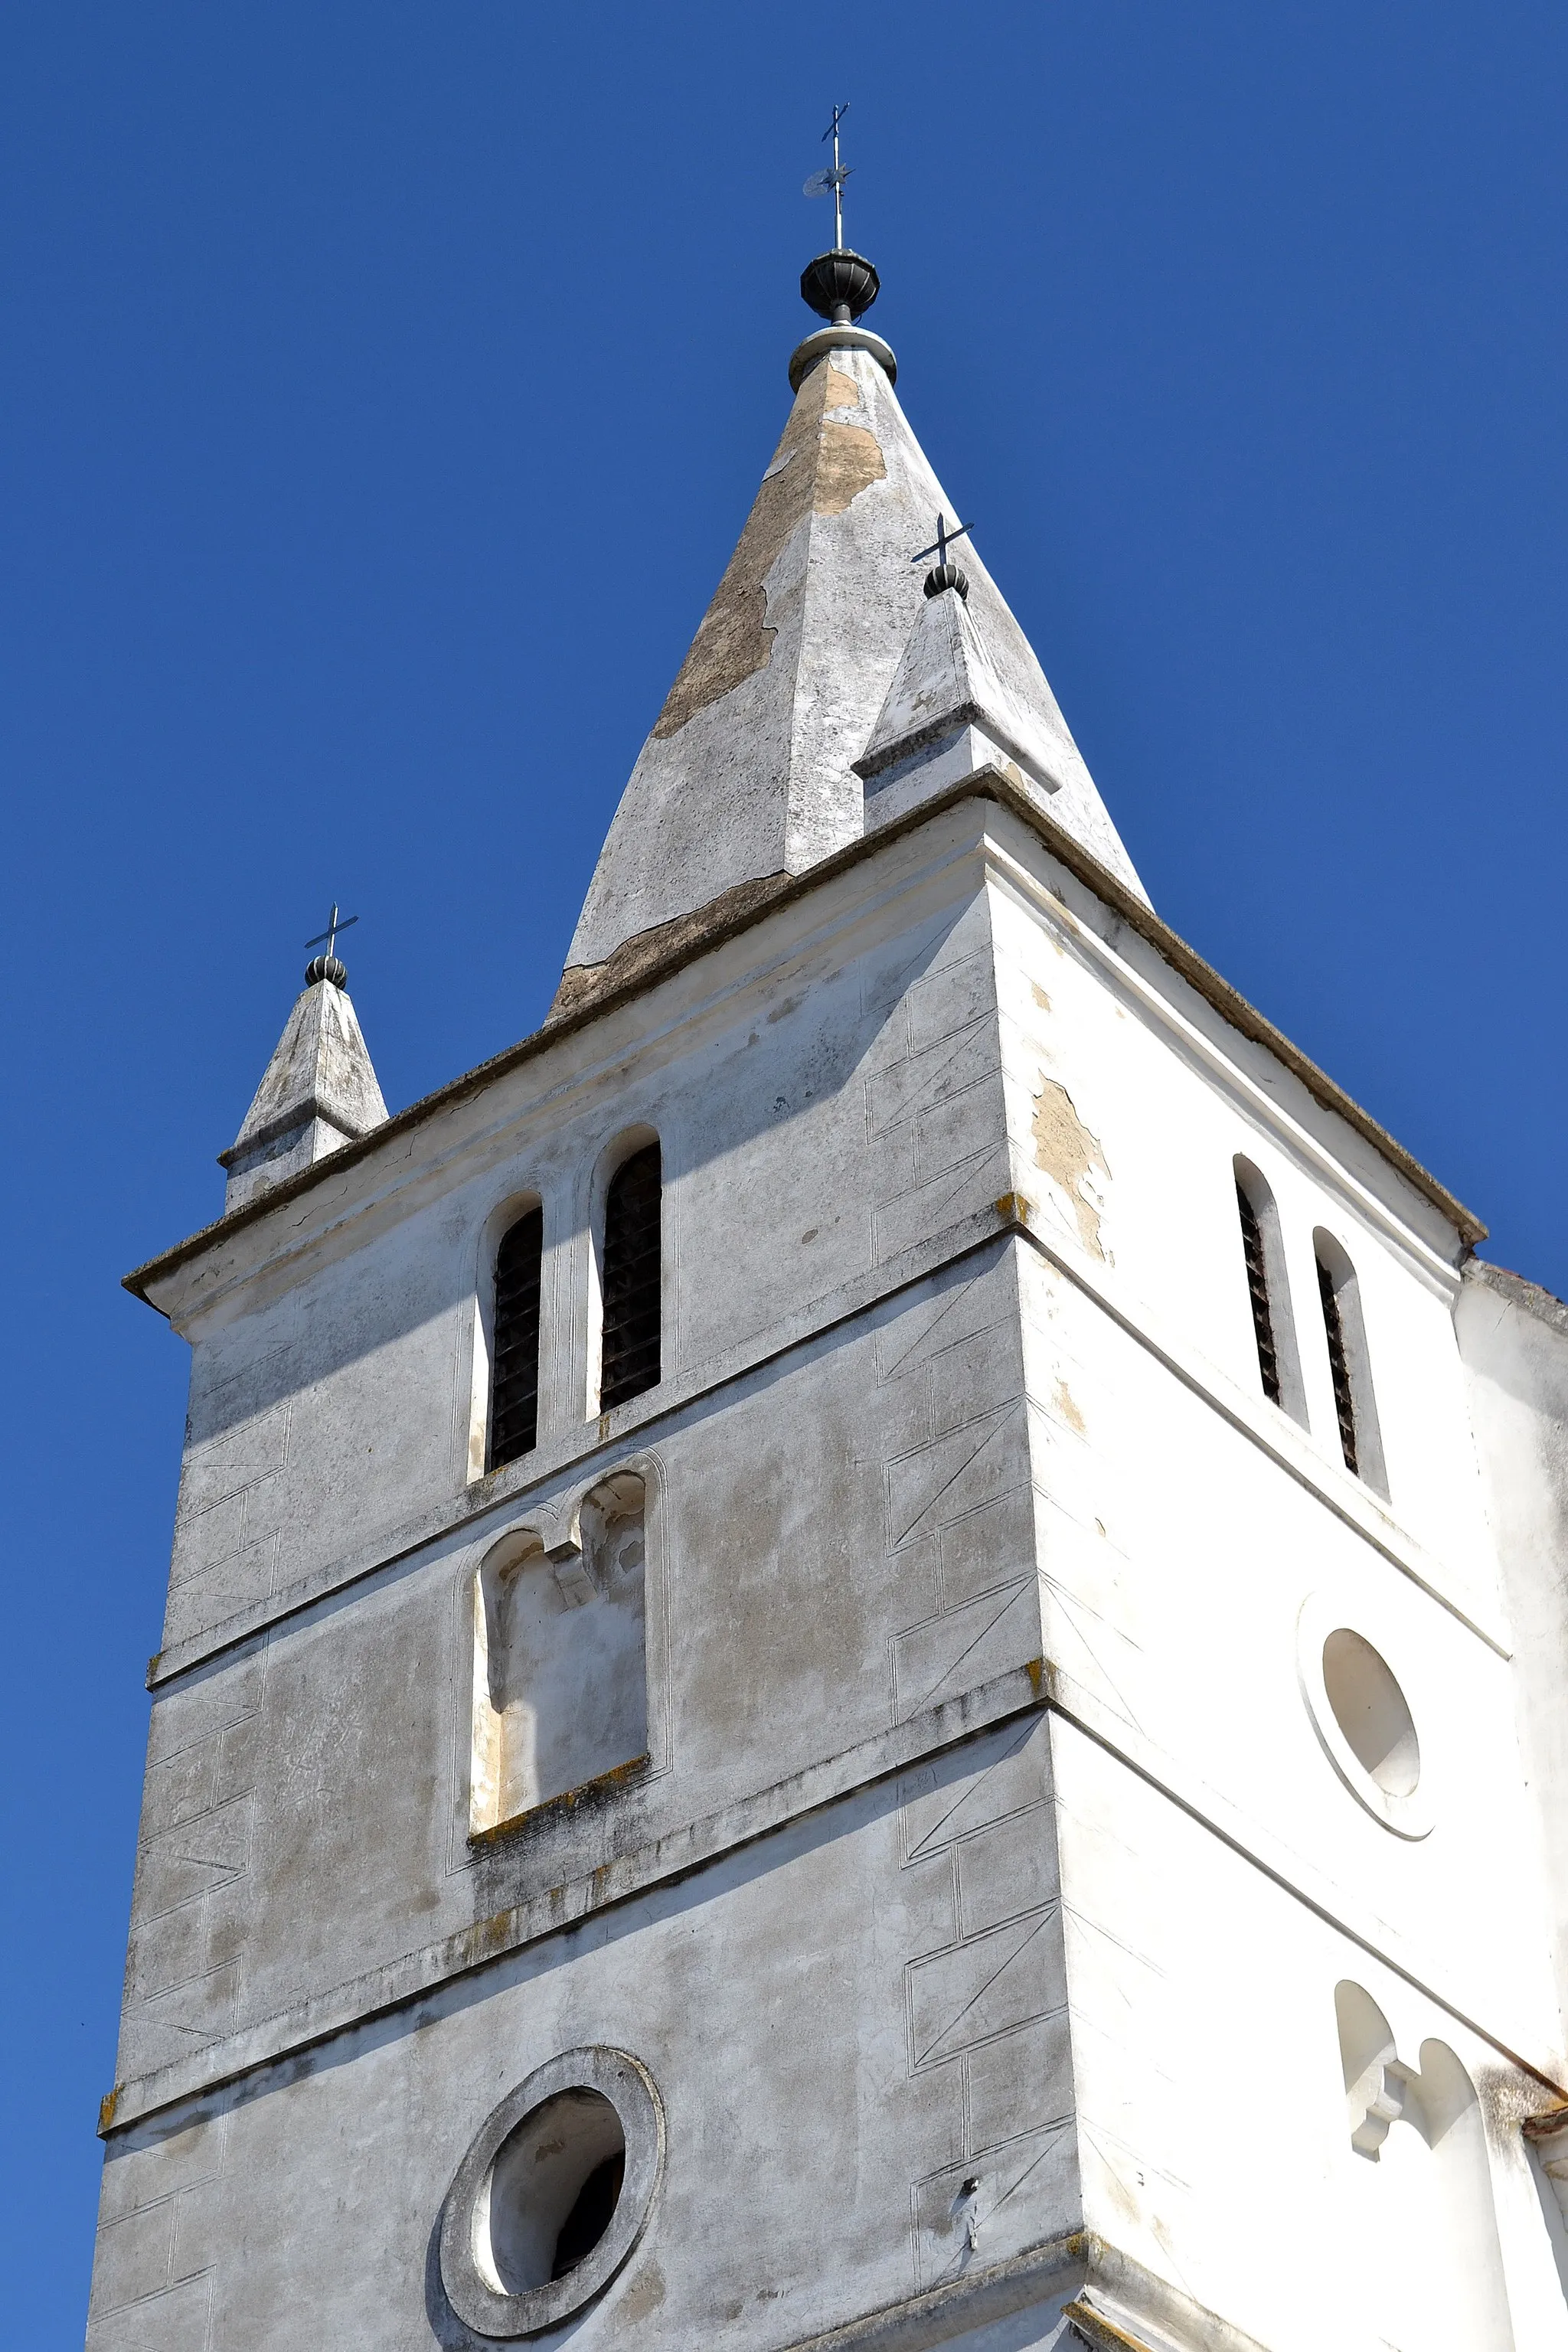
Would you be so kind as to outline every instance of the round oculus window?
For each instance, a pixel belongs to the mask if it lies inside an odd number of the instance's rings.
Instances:
[[[1415,1794],[1420,1777],[1420,1751],[1416,1731],[1405,1695],[1384,1658],[1363,1637],[1346,1627],[1331,1631],[1323,1645],[1321,1667],[1326,1696],[1336,1723],[1358,1762],[1386,1796],[1403,1800]]]
[[[644,2227],[663,2165],[663,2113],[650,2076],[629,2053],[595,2046],[565,2053],[527,2077],[490,2113],[462,2161],[446,2203],[441,2233],[441,2273],[447,2298],[458,2317],[479,2334],[505,2341],[555,2327],[598,2294],[625,2263]]]
[[[1314,1596],[1302,1610],[1298,1636],[1298,1665],[1301,1687],[1319,1742],[1344,1786],[1382,1824],[1402,1836],[1416,1840],[1429,1833],[1434,1822],[1429,1790],[1423,1785],[1423,1758],[1415,1716],[1404,1687],[1383,1653],[1366,1634],[1341,1622],[1324,1596]]]

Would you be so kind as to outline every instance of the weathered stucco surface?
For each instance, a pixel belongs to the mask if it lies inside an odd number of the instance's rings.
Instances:
[[[548,2305],[546,2345],[773,2352],[1568,2352],[1567,1928],[1568,1307],[1465,1258],[1479,1224],[1156,921],[1030,648],[968,545],[969,603],[922,596],[913,553],[952,512],[868,349],[832,348],[807,373],[731,562],[634,772],[593,880],[553,1018],[537,1036],[384,1127],[384,1108],[347,997],[324,982],[300,1000],[247,1122],[226,1218],[133,1277],[192,1344],[191,1400],[149,1748],[89,2326],[89,2352],[474,2351]],[[662,1165],[659,1381],[600,1414],[603,1225],[613,1171],[656,1138]],[[537,1442],[489,1472],[499,1242],[536,1208],[542,1224]],[[557,2225],[614,2157],[616,2080],[642,2085],[624,2194],[591,2277],[559,2250]],[[497,2151],[542,2069],[565,2098]],[[1354,1328],[1334,1364],[1319,1266]],[[1370,1442],[1348,1468],[1342,1412]]]
[[[1109,1175],[1098,1139],[1084,1127],[1064,1086],[1042,1076],[1031,1126],[1037,1162],[1040,1172],[1057,1187],[1068,1202],[1081,1244],[1103,1258],[1100,1236],[1100,1210]]]
[[[955,513],[909,426],[883,368],[866,351],[833,351],[805,378],[731,562],[636,766],[609,831],[568,955],[562,1003],[626,943],[706,907],[760,877],[803,873],[862,833],[866,800],[853,764],[866,750],[922,608],[921,571],[910,558],[932,538],[937,512]],[[1030,646],[977,553],[965,545],[970,634],[984,645],[984,667],[994,694],[1055,783],[1052,814],[1134,890],[1142,887]]]
[[[1514,1274],[1476,1262],[1468,1269],[1456,1315],[1486,1508],[1498,1553],[1513,1639],[1513,1696],[1522,1763],[1544,1843],[1556,1978],[1561,1996],[1568,1993],[1568,1723],[1563,1695],[1568,1680],[1568,1306]]]
[[[1415,2084],[1458,2068],[1490,2180],[1484,2249],[1447,2293],[1465,2348],[1568,2345],[1550,2216],[1516,2126],[1563,2083],[1559,1868],[1521,1772],[1557,1773],[1554,1456],[1557,1330],[1537,1318],[1484,1365],[1471,1321],[1522,1309],[1458,1277],[1459,1243],[1430,1201],[1130,930],[1010,810],[977,799],[945,807],[405,1134],[156,1277],[155,1296],[194,1343],[191,1420],[152,1735],[93,2307],[91,2352],[247,2352],[300,2322],[348,2352],[472,2345],[445,2301],[435,2253],[446,2189],[483,2117],[535,2065],[588,2042],[630,2049],[654,2077],[668,2120],[666,2169],[642,2238],[605,2296],[550,2341],[782,2347],[816,2342],[1058,2346],[1067,2302],[1158,2345],[1370,2351],[1434,2298],[1411,2233],[1466,2173],[1398,2118],[1378,2168],[1352,2146],[1334,1992],[1359,1987]],[[646,1758],[471,1837],[487,1734],[475,1583],[496,1559],[552,1559],[570,1583],[591,1497],[642,1487]],[[656,1131],[665,1158],[664,1381],[604,1421],[591,1419],[595,1223],[617,1138]],[[1394,1668],[1417,1719],[1430,1829],[1396,1837],[1346,1790],[1302,1693],[1300,1626],[1317,1608],[1365,1633]],[[535,1454],[484,1475],[489,1252],[521,1198],[544,1206],[543,1381]],[[1343,1470],[1324,1343],[1310,1324],[1316,1229],[1352,1255],[1374,1353],[1390,1498]],[[1238,1151],[1273,1189],[1300,1339],[1306,1427],[1263,1399],[1235,1217]],[[1541,1655],[1517,1664],[1509,1618],[1522,1612]]]
[[[815,371],[798,396],[739,542],[652,731],[657,741],[678,734],[692,718],[768,663],[777,631],[766,624],[768,574],[795,530],[809,515],[839,516],[860,492],[887,475],[880,446],[869,427],[845,420],[863,404],[855,375],[831,362]]]
[[[953,2210],[963,2179],[982,2172],[988,2190],[982,2240],[997,2259],[1073,2228],[1079,2210],[1047,1736],[1036,1717],[852,1796],[712,1869],[489,1971],[482,1989],[456,1984],[397,2021],[349,2037],[333,2064],[269,2076],[195,2128],[145,2127],[115,2145],[106,2169],[106,2235],[96,2284],[95,2343],[142,2342],[111,2315],[134,2308],[152,2275],[170,2280],[158,2344],[261,2347],[303,2311],[321,2341],[400,2352],[472,2340],[442,2309],[427,2261],[432,2227],[461,2147],[510,2084],[594,2027],[640,2055],[660,2086],[671,2128],[660,2210],[643,2246],[587,2324],[594,2339],[686,2352],[695,2341],[778,2346],[953,2274],[969,2251]],[[352,2197],[326,2193],[320,2166],[331,2148],[352,2163]],[[191,2185],[171,2211],[174,2167]]]

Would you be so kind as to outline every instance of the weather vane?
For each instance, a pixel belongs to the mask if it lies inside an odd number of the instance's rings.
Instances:
[[[834,106],[831,124],[823,135],[824,143],[831,138],[833,148],[833,162],[831,167],[813,173],[804,184],[803,193],[809,198],[832,193],[835,203],[835,251],[844,251],[843,217],[843,188],[852,168],[840,164],[839,125],[848,110],[848,104]]]
[[[964,575],[951,561],[948,551],[954,542],[970,532],[970,526],[947,527],[944,515],[939,512],[937,519],[937,536],[935,541],[911,557],[910,562],[917,565],[934,555],[938,562],[923,584],[926,597],[932,597],[950,588],[956,589],[963,600],[967,601],[968,583]]]
[[[338,904],[333,902],[328,929],[305,944],[308,950],[325,944],[326,955],[323,961],[329,963],[334,960],[336,940],[339,933],[358,921],[358,917],[341,918]]]

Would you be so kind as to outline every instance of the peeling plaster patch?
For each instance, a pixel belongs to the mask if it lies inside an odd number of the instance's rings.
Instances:
[[[620,2307],[618,2317],[627,2324],[647,2318],[664,2303],[665,2284],[660,2268],[651,2261],[640,2276],[634,2281]]]
[[[1047,992],[1040,987],[1037,982],[1031,982],[1032,994],[1038,1009],[1048,1014],[1051,1011],[1051,1001]]]
[[[879,444],[868,427],[826,419],[826,410],[861,405],[860,390],[854,379],[827,364],[814,371],[802,386],[774,457],[768,467],[739,542],[653,729],[654,739],[674,736],[693,716],[769,664],[775,630],[767,625],[765,578],[796,528],[810,513],[832,517],[843,513],[861,489],[886,477],[886,465]]]
[[[767,470],[741,537],[654,728],[653,738],[663,740],[678,732],[696,712],[714,702],[769,663],[775,631],[767,626],[764,579],[790,536],[810,509],[815,467],[792,461],[807,451],[820,426],[820,394],[811,401],[809,378],[795,404],[777,451]]]
[[[869,427],[844,423],[833,417],[822,425],[814,504],[816,513],[828,518],[843,513],[863,489],[886,478],[886,465],[879,444]],[[849,397],[832,404],[840,407],[861,404],[858,384],[829,366],[822,372],[827,378],[847,386]]]
[[[1058,1377],[1054,1385],[1053,1403],[1058,1415],[1079,1436],[1086,1434],[1086,1423],[1066,1381]]]
[[[1037,1163],[1068,1195],[1083,1246],[1103,1259],[1105,1255],[1100,1237],[1100,1210],[1103,1204],[1102,1184],[1110,1178],[1099,1139],[1084,1126],[1066,1088],[1051,1079],[1042,1079],[1032,1122]]]
[[[675,734],[698,712],[768,664],[775,631],[765,624],[766,594],[762,585],[748,586],[736,574],[747,542],[744,535],[682,666],[652,732],[657,740]]]

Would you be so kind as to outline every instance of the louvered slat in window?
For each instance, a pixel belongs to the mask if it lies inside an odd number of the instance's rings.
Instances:
[[[532,1450],[537,1441],[542,1267],[542,1213],[536,1207],[513,1224],[502,1238],[496,1259],[492,1401],[489,1466],[495,1469]]]
[[[606,1196],[603,1263],[603,1325],[601,1410],[607,1410],[658,1383],[661,1367],[661,1152],[658,1143],[644,1148],[626,1160],[612,1178]]]

